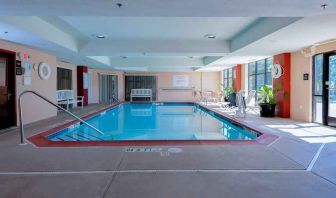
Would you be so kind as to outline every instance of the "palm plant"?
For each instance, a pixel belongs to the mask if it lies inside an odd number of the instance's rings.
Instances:
[[[271,89],[269,86],[265,85],[264,85],[260,88],[258,96],[258,101],[259,103],[268,104],[276,104],[276,99],[275,94],[276,96],[276,91]]]
[[[263,117],[274,117],[275,113],[275,107],[277,103],[277,99],[276,98],[279,92],[283,92],[283,87],[281,82],[279,83],[278,83],[276,87],[272,89],[268,86],[267,85],[263,85],[260,89],[258,93],[258,100],[260,108],[260,115]],[[283,95],[285,99],[288,98],[288,93],[284,91]]]

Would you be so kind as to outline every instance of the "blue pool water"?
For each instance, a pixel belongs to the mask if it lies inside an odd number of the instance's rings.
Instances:
[[[105,134],[101,134],[84,125],[74,125],[47,137],[53,141],[95,141],[118,140],[251,140],[257,138],[256,134],[232,123],[227,120],[215,115],[215,114],[193,104],[185,103],[141,103],[135,104],[125,103],[100,114],[87,120],[91,124],[101,130]]]

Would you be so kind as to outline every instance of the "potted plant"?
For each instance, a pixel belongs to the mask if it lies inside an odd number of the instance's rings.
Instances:
[[[229,101],[231,96],[234,92],[234,91],[232,87],[227,87],[223,90],[225,90],[225,97],[226,101]]]
[[[277,103],[276,98],[277,94],[282,90],[282,83],[278,83],[276,88],[275,88],[272,90],[269,86],[265,85],[264,85],[260,88],[258,96],[258,100],[260,108],[260,116],[263,117],[275,117],[275,108]],[[286,92],[284,92],[284,98],[288,98],[288,93]]]
[[[236,94],[234,90],[233,86],[226,87],[222,84],[221,83],[222,91],[223,92],[221,92],[223,96],[224,101],[226,102],[230,102],[231,107],[232,106],[236,106]]]
[[[258,100],[260,108],[260,116],[263,117],[274,117],[275,115],[276,100],[275,95],[276,95],[275,91],[274,91],[266,85],[263,85],[260,89],[259,91]]]
[[[220,84],[221,88],[221,92],[220,93],[222,97],[222,99],[226,102],[228,102],[228,94],[227,96],[228,91],[228,87],[226,87],[222,84]]]

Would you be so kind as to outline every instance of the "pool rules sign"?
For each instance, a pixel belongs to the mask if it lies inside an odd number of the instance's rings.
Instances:
[[[174,75],[173,78],[173,86],[176,87],[188,87],[189,85],[189,76],[187,75]]]

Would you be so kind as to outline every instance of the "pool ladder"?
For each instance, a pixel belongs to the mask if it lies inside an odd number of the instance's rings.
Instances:
[[[45,97],[34,91],[28,90],[27,91],[23,91],[19,96],[18,101],[19,114],[20,128],[20,144],[22,145],[26,145],[24,133],[24,129],[22,117],[22,96],[28,93],[31,93],[37,96],[53,106],[54,106],[60,109],[73,117],[78,121],[81,123],[82,123],[101,134],[105,134],[104,133],[95,127],[85,121],[79,117],[67,110],[62,107],[51,101]]]

